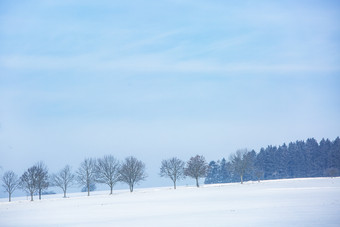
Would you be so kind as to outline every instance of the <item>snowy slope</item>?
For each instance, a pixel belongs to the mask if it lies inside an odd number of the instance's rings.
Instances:
[[[16,199],[10,203],[0,200],[0,226],[172,226],[302,226],[340,226],[340,178],[311,178],[309,179],[299,179],[264,181],[260,183],[256,182],[247,182],[243,185],[235,183],[231,184],[207,185],[200,188],[188,187],[179,187],[176,191],[170,188],[159,188],[139,189],[132,193],[125,190],[116,191],[114,195],[107,195],[108,192],[97,192],[88,197],[83,194],[70,194],[70,198],[62,199],[61,195],[45,196],[42,201],[28,202],[25,197]]]

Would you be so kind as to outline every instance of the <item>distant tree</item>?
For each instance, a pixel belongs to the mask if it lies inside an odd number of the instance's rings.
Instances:
[[[29,194],[30,194],[31,198],[31,201],[33,201],[33,196],[36,191],[37,193],[38,188],[37,186],[38,170],[37,166],[33,166],[29,168],[23,174],[20,178],[20,181],[19,186]]]
[[[264,173],[263,170],[259,169],[255,169],[254,173],[259,183],[261,179],[261,177],[262,177]]]
[[[132,156],[126,158],[121,167],[119,172],[120,174],[120,181],[125,183],[129,185],[130,191],[131,192],[133,192],[134,186],[136,184],[141,181],[146,179],[147,176],[145,170],[145,164],[141,161]]]
[[[232,166],[230,162],[227,162],[225,158],[222,158],[221,163],[220,161],[219,174],[219,183],[226,183],[233,182],[233,178],[234,178],[232,171]]]
[[[119,181],[120,177],[119,169],[120,169],[120,162],[111,155],[107,155],[109,156],[105,156],[102,158],[97,160],[97,182],[107,184],[110,188],[110,194],[112,194],[114,185]]]
[[[10,203],[11,201],[11,197],[12,193],[16,190],[19,185],[19,180],[17,175],[12,171],[6,171],[3,176],[2,178],[3,184],[2,186],[4,187],[6,192],[8,192],[9,200]]]
[[[73,184],[75,179],[75,175],[71,172],[71,167],[68,165],[67,165],[56,174],[53,174],[51,177],[51,185],[54,186],[58,187],[62,189],[64,193],[64,198],[66,198],[66,193],[68,188]]]
[[[89,188],[90,192],[97,190],[95,189],[97,188],[95,183],[91,183]],[[88,189],[85,185],[81,190],[81,192],[87,192],[88,190]]]
[[[209,164],[207,171],[207,174],[204,183],[206,184],[210,184],[219,183],[220,178],[221,178],[219,170],[220,168],[219,162],[211,161]]]
[[[198,179],[206,176],[208,168],[208,166],[204,157],[202,156],[196,155],[195,157],[191,157],[189,161],[188,161],[185,170],[184,168],[184,173],[185,175],[190,177],[196,179],[196,186],[199,187],[199,184]]]
[[[174,189],[176,189],[176,181],[181,179],[185,177],[184,172],[184,170],[185,162],[184,162],[176,157],[166,160],[163,160],[161,164],[160,172],[160,176],[163,177],[167,177],[171,179],[173,181],[174,185]]]
[[[331,144],[330,150],[328,154],[328,168],[340,168],[340,139],[338,136]]]
[[[339,170],[337,168],[331,167],[333,168],[329,168],[325,170],[325,175],[330,177],[332,178],[339,175]]]
[[[79,168],[77,172],[77,180],[78,182],[81,186],[85,186],[87,188],[88,196],[90,196],[90,188],[91,184],[95,184],[96,176],[96,160],[91,158],[87,158],[89,159],[86,159],[81,163]]]
[[[35,165],[37,169],[36,185],[39,196],[39,200],[41,200],[41,197],[43,190],[47,189],[49,185],[48,172],[46,165],[42,162],[39,162]]]
[[[42,195],[53,195],[57,193],[51,190],[49,191],[44,191],[43,190]]]
[[[235,173],[239,175],[241,180],[241,184],[243,184],[243,178],[245,173],[252,168],[253,163],[252,162],[252,158],[249,152],[245,149],[241,150],[237,150],[235,154],[233,154],[230,156],[230,160],[233,166]]]

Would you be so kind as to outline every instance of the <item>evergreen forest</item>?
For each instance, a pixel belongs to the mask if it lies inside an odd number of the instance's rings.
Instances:
[[[254,150],[248,151],[245,154],[248,161],[246,170],[242,176],[244,181],[255,180],[261,180],[310,177],[332,177],[340,175],[340,139],[338,136],[333,142],[328,139],[323,139],[318,143],[314,138],[310,138],[305,141],[298,141],[289,143],[288,145],[284,144],[280,146],[269,146],[266,148],[261,148],[259,152],[255,152]],[[230,157],[228,162],[225,158],[217,161],[210,161],[207,176],[204,183],[206,184],[240,182],[240,176],[236,170],[235,164]]]

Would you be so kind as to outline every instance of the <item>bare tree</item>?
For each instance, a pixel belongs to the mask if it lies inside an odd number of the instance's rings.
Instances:
[[[93,184],[95,184],[96,176],[96,160],[91,158],[87,159],[86,159],[81,163],[79,168],[77,172],[77,179],[78,183],[82,186],[84,186],[87,188],[88,196],[90,196],[90,186]]]
[[[121,181],[129,185],[130,191],[131,192],[133,192],[134,186],[136,184],[141,181],[146,179],[147,176],[145,172],[145,164],[134,157],[131,156],[126,158],[121,167],[119,172],[121,176],[120,177],[120,181]]]
[[[67,165],[56,174],[53,174],[51,177],[51,184],[62,189],[64,193],[64,198],[66,198],[66,193],[68,188],[73,184],[75,177],[75,176],[71,171],[71,167],[68,165]]]
[[[260,182],[261,178],[262,176],[263,178],[264,172],[262,169],[255,169],[254,174],[255,172],[255,176],[257,177],[258,182]]]
[[[97,160],[97,182],[107,184],[110,188],[110,194],[112,194],[114,185],[119,181],[120,175],[119,170],[120,166],[119,161],[112,156],[113,155],[107,155],[109,156],[105,156],[102,158]]]
[[[199,187],[199,184],[198,179],[206,176],[208,168],[208,164],[206,162],[205,158],[202,156],[196,155],[195,157],[191,157],[187,164],[186,168],[184,169],[184,173],[185,175],[196,179],[196,186]]]
[[[166,160],[163,160],[161,164],[160,172],[160,176],[163,177],[167,177],[171,179],[173,181],[174,185],[174,189],[176,189],[176,181],[185,177],[184,173],[184,169],[185,163],[181,160],[176,157]]]
[[[338,169],[334,167],[330,168],[329,168],[324,171],[326,176],[328,176],[332,178],[334,178],[334,177],[339,175],[339,169]]]
[[[39,196],[39,200],[41,200],[41,195],[43,190],[47,189],[49,185],[48,175],[48,171],[46,166],[43,162],[39,162],[35,165],[37,169],[37,173],[36,184]]]
[[[253,165],[251,156],[247,149],[240,149],[242,150],[237,150],[235,154],[232,154],[229,158],[232,164],[232,166],[234,170],[234,172],[240,176],[241,184],[243,184],[243,178],[245,173],[252,168]]]
[[[3,184],[2,186],[4,187],[6,192],[8,192],[9,200],[10,203],[11,201],[11,197],[12,193],[16,190],[19,184],[19,180],[17,175],[12,171],[6,171],[3,176],[2,178]]]
[[[31,201],[33,201],[33,196],[34,194],[37,190],[37,179],[38,171],[37,166],[33,166],[23,173],[24,174],[20,177],[20,181],[19,186],[28,193],[29,193],[31,197]]]

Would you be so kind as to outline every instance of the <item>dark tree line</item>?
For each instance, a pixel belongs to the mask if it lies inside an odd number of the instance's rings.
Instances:
[[[258,154],[254,150],[243,152],[243,155],[237,153],[231,156],[227,162],[224,158],[216,162],[212,160],[209,164],[209,168],[205,182],[206,184],[217,183],[239,182],[244,180],[277,179],[290,178],[313,177],[332,177],[340,175],[340,138],[338,137],[333,141],[322,139],[319,143],[313,138],[302,141],[291,142],[288,145],[284,144],[280,146],[269,146],[266,148],[261,148]],[[243,166],[244,168],[239,168]]]

